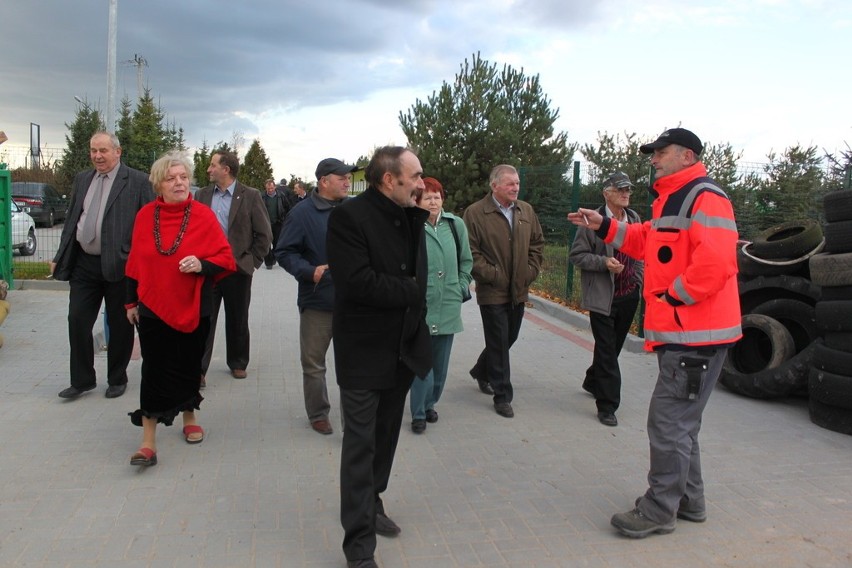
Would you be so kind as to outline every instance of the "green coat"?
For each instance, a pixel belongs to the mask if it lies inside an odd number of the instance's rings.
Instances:
[[[472,279],[471,272],[473,262],[469,245],[468,232],[462,219],[450,213],[442,212],[435,227],[427,221],[425,225],[426,246],[428,263],[427,302],[427,311],[426,320],[431,335],[447,335],[463,331],[461,315],[462,291],[469,287]],[[460,257],[460,267],[456,251],[456,243],[449,223],[454,223],[461,244]]]

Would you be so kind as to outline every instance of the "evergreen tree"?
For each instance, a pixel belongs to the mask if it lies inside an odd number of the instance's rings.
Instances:
[[[206,187],[209,183],[209,179],[207,171],[210,161],[210,150],[205,139],[201,147],[195,151],[193,158],[194,164],[194,183],[199,187]]]
[[[825,188],[823,184],[824,175],[821,160],[817,155],[817,148],[813,146],[806,148],[797,145],[786,149],[781,156],[771,151],[767,156],[769,163],[764,166],[766,178],[760,182],[755,199],[756,204],[762,214],[758,228],[762,230],[783,222],[803,218],[819,218]]]
[[[125,96],[120,103],[119,118],[117,124],[116,134],[122,146],[122,162],[126,163],[128,151],[130,150],[133,128],[132,120],[133,116],[132,105],[129,98]]]
[[[264,188],[266,180],[273,177],[273,172],[271,164],[265,152],[260,144],[259,139],[255,139],[246,154],[239,172],[239,180],[244,184],[259,189]]]
[[[149,171],[151,164],[163,153],[170,148],[171,141],[164,126],[164,116],[160,109],[155,105],[150,89],[146,89],[143,96],[139,100],[132,119],[132,129],[128,151],[124,152],[127,166],[146,172]]]
[[[75,118],[71,124],[65,123],[68,132],[65,136],[66,146],[58,170],[57,182],[63,190],[59,193],[70,194],[73,179],[78,172],[91,168],[90,149],[90,141],[95,132],[104,129],[103,120],[99,111],[90,106],[86,100],[78,106]]]
[[[447,190],[446,209],[458,211],[485,195],[490,189],[488,178],[491,168],[504,162],[518,167],[528,165],[566,165],[577,147],[567,143],[567,134],[555,133],[553,126],[559,115],[558,109],[551,109],[549,100],[542,89],[537,75],[529,77],[508,65],[498,71],[497,65],[481,59],[477,52],[470,62],[464,61],[452,85],[446,82],[424,102],[418,99],[406,113],[399,112],[400,123],[409,145],[417,152],[426,174],[438,178]],[[543,196],[533,187],[523,197],[533,203]]]

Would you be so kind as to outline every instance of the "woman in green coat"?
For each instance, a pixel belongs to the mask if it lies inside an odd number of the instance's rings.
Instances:
[[[412,432],[419,434],[424,432],[428,423],[438,422],[438,415],[434,408],[440,398],[445,384],[454,334],[462,331],[461,306],[464,299],[470,298],[469,286],[471,282],[472,257],[469,245],[467,230],[462,219],[442,210],[445,195],[442,185],[435,178],[424,178],[425,189],[417,196],[417,205],[431,213],[425,224],[425,234],[428,263],[427,312],[426,320],[431,336],[433,368],[423,380],[415,379],[410,392],[410,405],[412,417]]]

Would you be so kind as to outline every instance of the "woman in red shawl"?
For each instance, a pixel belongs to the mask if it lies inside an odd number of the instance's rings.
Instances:
[[[159,422],[169,427],[179,412],[183,414],[183,434],[187,443],[195,444],[203,441],[204,431],[196,422],[195,412],[203,398],[200,394],[200,365],[210,325],[213,282],[235,270],[235,263],[229,243],[214,213],[206,206],[193,200],[190,190],[192,166],[186,156],[176,151],[165,154],[152,165],[150,179],[158,198],[141,209],[136,217],[126,271],[128,286],[126,309],[128,320],[137,326],[142,354],[140,409],[130,414],[132,423],[143,428],[143,444],[130,460],[130,465],[147,466],[156,465],[156,427]]]

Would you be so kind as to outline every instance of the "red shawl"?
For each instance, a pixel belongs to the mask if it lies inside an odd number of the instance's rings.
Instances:
[[[126,266],[126,275],[138,281],[138,300],[170,326],[179,331],[187,333],[196,329],[199,323],[201,291],[205,276],[200,273],[182,273],[179,269],[180,260],[191,255],[226,269],[215,276],[217,280],[235,271],[235,262],[230,245],[215,215],[210,208],[196,201],[190,195],[182,203],[168,204],[159,197],[138,211],[132,235],[132,244]],[[154,210],[159,207],[160,246],[162,250],[169,250],[175,242],[184,217],[184,211],[191,205],[187,227],[181,243],[173,255],[164,255],[157,250],[154,237]]]

